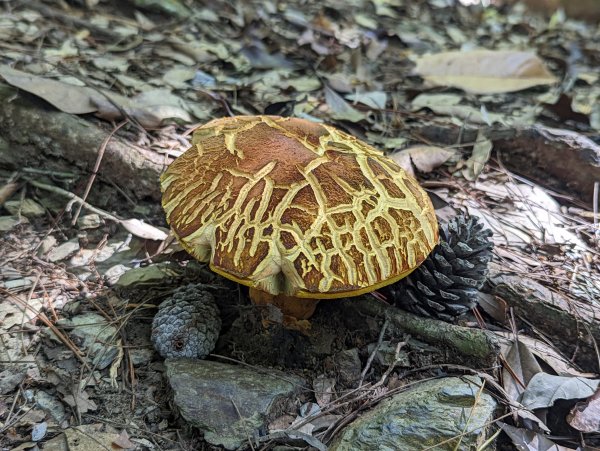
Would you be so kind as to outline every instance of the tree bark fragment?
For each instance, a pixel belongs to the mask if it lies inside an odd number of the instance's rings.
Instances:
[[[0,163],[0,167],[15,170],[25,167],[41,168],[52,171],[73,171],[88,174],[93,170],[100,147],[110,133],[82,117],[76,116],[58,111],[32,96],[19,92],[13,88],[0,84]],[[112,181],[135,199],[149,198],[154,201],[160,201],[160,192],[158,177],[165,165],[164,157],[153,151],[138,147],[114,136],[109,141],[99,169],[99,176]]]

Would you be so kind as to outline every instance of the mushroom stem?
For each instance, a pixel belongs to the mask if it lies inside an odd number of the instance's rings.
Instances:
[[[297,320],[302,320],[310,318],[312,316],[319,301],[318,299],[299,298],[282,294],[278,295],[273,295],[254,288],[250,288],[250,298],[255,305],[274,305],[280,309],[284,316],[289,316],[294,318]]]

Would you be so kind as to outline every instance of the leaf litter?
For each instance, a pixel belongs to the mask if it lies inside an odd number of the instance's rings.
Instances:
[[[495,232],[497,258],[504,270],[545,284],[573,301],[591,302],[591,309],[576,312],[584,322],[595,316],[600,288],[593,212],[578,201],[523,180],[503,167],[484,127],[523,127],[535,123],[582,133],[597,141],[600,119],[597,67],[600,55],[593,44],[598,32],[565,19],[552,23],[515,8],[481,10],[460,6],[447,11],[431,0],[418,6],[399,1],[348,2],[342,15],[334,2],[293,2],[282,10],[274,2],[218,2],[210,8],[190,8],[174,0],[167,2],[134,2],[133,10],[117,15],[102,1],[90,3],[88,11],[69,3],[50,7],[38,1],[20,5],[0,19],[0,41],[3,47],[0,75],[7,84],[45,100],[56,108],[107,128],[105,121],[129,121],[116,135],[165,155],[165,163],[190,146],[185,132],[194,124],[232,113],[255,114],[280,101],[291,114],[331,122],[400,157],[449,208],[463,208],[483,218]],[[153,368],[152,353],[143,341],[139,353],[117,339],[114,324],[125,327],[132,314],[104,289],[122,279],[123,288],[156,284],[181,277],[186,268],[160,260],[182,251],[167,239],[162,223],[150,205],[124,208],[125,198],[113,193],[94,197],[88,207],[102,208],[118,221],[96,221],[76,229],[64,223],[58,230],[43,216],[24,216],[23,209],[2,211],[5,245],[0,252],[1,280],[4,298],[0,318],[5,346],[1,360],[20,361],[17,379],[0,379],[2,391],[19,411],[0,408],[11,445],[25,442],[26,433],[38,440],[64,426],[63,438],[74,443],[89,435],[107,447],[151,446],[154,439],[169,444],[177,437],[166,429],[171,420],[154,410],[158,396],[136,413],[136,422],[161,433],[162,438],[129,426],[131,400],[111,391],[111,369],[124,351],[131,365],[122,367],[116,379],[130,389],[154,393],[161,382]],[[579,431],[593,432],[597,400],[592,386],[597,368],[581,368],[546,337],[549,332],[527,327],[516,341],[509,331],[506,360],[514,374],[505,371],[505,381],[516,375],[527,388],[506,388],[514,401],[553,412],[555,399],[586,402],[574,406],[568,423]],[[65,213],[69,198],[20,183],[16,191],[24,200],[36,200],[53,218]],[[431,127],[481,127],[477,138],[469,145],[424,139],[423,132]],[[336,386],[334,370],[315,376],[315,399],[321,411],[333,407],[343,390]],[[526,422],[517,426],[501,425],[518,446],[564,449],[539,433],[525,430]],[[334,427],[349,411],[340,405],[321,421],[311,419],[302,430],[322,439],[322,428]],[[82,318],[84,299],[102,314],[93,323],[67,326],[56,321],[64,315]],[[90,414],[107,411],[104,398],[112,398],[120,424]],[[61,415],[61,405],[90,424],[69,427]],[[43,179],[68,191],[77,187],[49,173]],[[63,384],[60,379],[83,370],[83,384]],[[284,430],[301,417],[299,411],[279,421]],[[29,402],[35,393],[18,391],[24,382],[36,387],[37,405]],[[51,366],[60,376],[42,378],[39,368]],[[66,253],[49,253],[67,243],[78,244]],[[30,408],[34,424],[17,415]],[[543,391],[527,383],[544,380]],[[576,449],[577,437],[565,440]],[[145,402],[139,391],[132,401]],[[42,342],[40,355],[31,353]],[[96,355],[86,347],[101,349]]]

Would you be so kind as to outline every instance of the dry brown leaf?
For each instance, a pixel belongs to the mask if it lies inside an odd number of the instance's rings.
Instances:
[[[412,163],[421,173],[427,173],[432,171],[443,164],[453,156],[455,155],[455,151],[450,149],[433,146],[428,146],[422,145],[420,146],[414,146],[393,154],[389,156],[406,170],[414,175],[412,168],[409,170],[405,167],[406,163],[406,156],[409,156]]]
[[[64,112],[74,114],[85,114],[97,111],[97,107],[91,101],[94,91],[90,88],[72,85],[54,80],[41,77],[13,69],[7,66],[0,66],[0,75],[11,85],[40,97],[47,101],[58,109]]]
[[[485,135],[482,129],[480,129],[475,143],[473,148],[471,157],[465,163],[466,167],[462,171],[463,176],[468,180],[473,181],[478,178],[490,157],[493,146],[492,141],[485,137]]]
[[[534,375],[542,371],[531,351],[518,337],[507,349],[502,349],[505,365],[502,370],[502,378],[504,388],[509,395],[511,399],[516,401],[524,392],[527,385]]]
[[[524,335],[519,335],[519,341],[525,345],[537,358],[542,360],[554,370],[558,375],[565,376],[576,376],[590,378],[597,377],[597,373],[582,372],[573,366],[571,362],[556,349],[540,340]],[[501,347],[508,346],[509,341],[512,342],[514,335],[510,332],[496,331],[495,334],[501,338]]]
[[[101,118],[108,120],[116,120],[122,117],[122,111],[136,120],[144,127],[151,128],[160,126],[165,119],[176,118],[186,122],[191,122],[192,118],[187,110],[191,108],[189,104],[166,89],[158,89],[145,91],[131,98],[125,97],[110,91],[94,89],[89,87],[69,84],[15,70],[7,66],[0,66],[0,75],[10,84],[42,98],[61,111],[72,114],[83,114],[92,113]]]
[[[327,85],[326,84],[324,89],[326,102],[330,109],[330,114],[333,119],[346,120],[353,122],[358,122],[366,118],[365,114],[357,110],[348,103],[345,99],[335,92],[332,88]]]
[[[567,421],[573,428],[586,433],[600,432],[600,391],[598,391],[590,398],[585,402],[577,403],[573,408],[567,417]]]
[[[112,442],[113,446],[115,446],[122,449],[128,449],[135,448],[136,445],[129,440],[129,438],[128,434],[126,430],[122,430],[122,431],[116,439]]]
[[[436,86],[448,86],[462,89],[467,92],[477,94],[488,94],[513,92],[540,85],[548,85],[556,83],[557,79],[546,67],[541,59],[534,52],[524,51],[511,51],[475,50],[467,52],[454,51],[422,56],[417,61],[415,73],[421,76],[430,84]]]
[[[492,295],[487,293],[479,293],[478,300],[478,306],[482,309],[489,315],[501,324],[506,322],[509,309],[508,304],[502,299],[497,296]]]
[[[401,152],[396,152],[390,155],[390,158],[398,165],[402,168],[409,174],[414,177],[416,177],[415,171],[413,166],[412,161],[408,152],[400,151]]]

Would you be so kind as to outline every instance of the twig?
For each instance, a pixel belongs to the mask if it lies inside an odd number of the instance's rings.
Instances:
[[[238,407],[232,397],[230,400],[239,418],[242,423],[246,423],[246,419],[242,416],[240,411],[239,411]],[[246,427],[244,427],[246,433],[246,437],[249,445],[252,450],[255,451],[255,449],[250,436],[248,432]]]
[[[499,352],[499,347],[496,337],[484,330],[467,328],[446,323],[435,319],[420,317],[383,303],[373,298],[369,299],[365,298],[347,304],[349,309],[353,309],[361,314],[376,317],[387,317],[390,321],[390,328],[398,333],[407,333],[417,337],[429,343],[449,346],[461,354],[478,360],[483,366],[495,362]]]
[[[77,208],[71,222],[72,225],[75,225],[76,223],[84,203],[86,201],[95,179],[98,173],[99,168],[107,146],[109,142],[116,132],[124,125],[129,121],[125,120],[114,127],[114,128],[105,138],[100,146],[94,168],[86,186],[85,192],[82,197],[82,201]]]
[[[598,202],[600,186],[600,182],[596,181],[595,183],[594,181],[593,200],[593,210],[594,228],[595,234],[597,237],[600,232],[599,228],[598,227]]]
[[[390,319],[386,318],[382,327],[378,338],[378,342],[376,343],[375,347],[370,355],[362,372],[360,380],[358,384],[358,388],[362,387],[364,380],[377,352],[381,346],[384,336],[386,330],[389,324],[389,320]]]
[[[119,223],[122,221],[115,216],[103,210],[93,206],[85,201],[81,198],[73,193],[52,185],[47,184],[30,179],[28,179],[28,183],[38,188],[58,194],[73,200],[75,203],[80,203],[84,206],[89,210],[97,214],[106,219]]]

